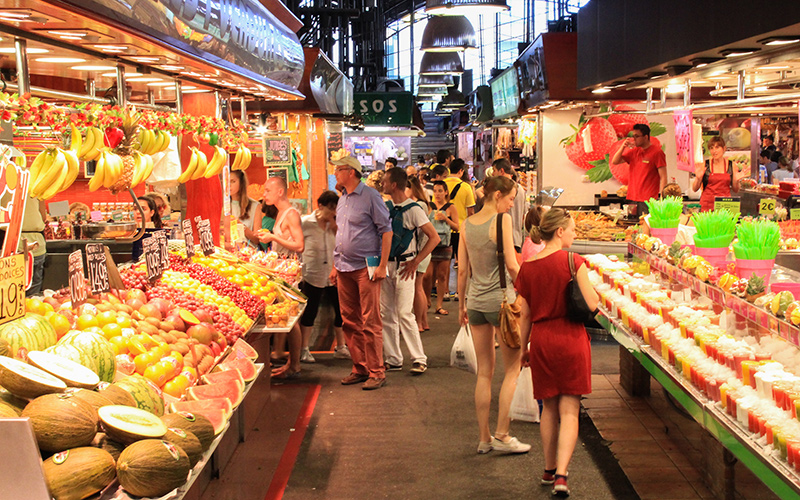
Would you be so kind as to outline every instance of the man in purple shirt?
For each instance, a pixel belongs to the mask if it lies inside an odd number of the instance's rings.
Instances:
[[[344,191],[338,203],[336,213],[337,229],[334,252],[334,267],[336,271],[341,315],[343,320],[343,330],[353,363],[353,368],[350,374],[341,381],[344,386],[363,382],[362,390],[375,390],[385,385],[385,372],[383,358],[382,324],[380,310],[381,281],[385,278],[393,234],[388,209],[379,193],[361,182],[362,168],[358,160],[349,155],[332,162],[337,183]],[[366,260],[379,259],[371,278]]]

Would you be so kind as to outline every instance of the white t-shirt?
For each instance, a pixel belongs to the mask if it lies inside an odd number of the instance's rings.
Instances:
[[[315,287],[322,288],[330,285],[329,277],[333,266],[333,255],[335,244],[335,232],[323,229],[317,221],[316,212],[301,217],[301,226],[304,237],[304,250],[302,254],[302,270],[303,280]]]
[[[414,230],[414,236],[406,250],[402,253],[408,253],[410,248],[413,256],[418,249],[416,236],[419,229],[426,224],[430,223],[427,215],[420,205],[411,198],[407,198],[405,201],[396,205],[398,207],[402,207],[411,204],[416,206],[399,215],[403,217],[403,226],[405,229]]]

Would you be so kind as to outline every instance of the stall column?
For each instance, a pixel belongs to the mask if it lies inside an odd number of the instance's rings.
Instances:
[[[186,189],[187,204],[186,215],[192,222],[193,226],[196,232],[194,217],[199,216],[210,221],[212,228],[219,228],[220,224],[223,205],[223,192],[219,178],[215,176],[209,179],[203,178],[187,181],[185,185]],[[183,112],[195,116],[215,116],[217,106],[216,99],[213,93],[199,93],[197,94],[183,94]],[[184,135],[180,143],[180,154],[182,167],[188,165],[191,157],[191,147],[196,147],[206,154],[209,159],[213,156],[214,149],[206,143],[198,143],[195,138],[189,135]],[[220,230],[212,231],[215,246],[220,244]]]

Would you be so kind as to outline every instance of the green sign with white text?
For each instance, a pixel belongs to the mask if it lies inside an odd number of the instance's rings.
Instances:
[[[412,122],[413,96],[410,92],[385,93],[373,92],[369,93],[354,93],[354,112],[363,117],[365,125],[410,126]]]

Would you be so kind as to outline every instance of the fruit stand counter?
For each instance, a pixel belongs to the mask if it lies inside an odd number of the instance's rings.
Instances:
[[[624,241],[617,241],[615,242],[603,241],[581,240],[575,239],[569,250],[581,254],[592,254],[599,253],[609,255],[625,255],[628,250],[628,242]]]
[[[49,240],[46,242],[47,248],[43,286],[43,289],[49,289],[56,290],[68,286],[68,275],[65,271],[68,267],[68,258],[69,254],[77,250],[81,250],[85,255],[85,248],[87,243],[93,243],[89,240]],[[110,252],[115,263],[119,264],[131,260],[132,245],[129,243],[112,243],[104,241]]]
[[[601,308],[601,312],[597,317],[598,322],[637,360],[694,419],[698,423],[756,475],[767,486],[782,499],[800,499],[800,476],[783,461],[774,457],[771,445],[763,446],[742,430],[738,422],[725,412],[720,403],[709,400],[706,396],[691,385],[676,369],[665,362],[661,355],[635,335],[607,311]]]

